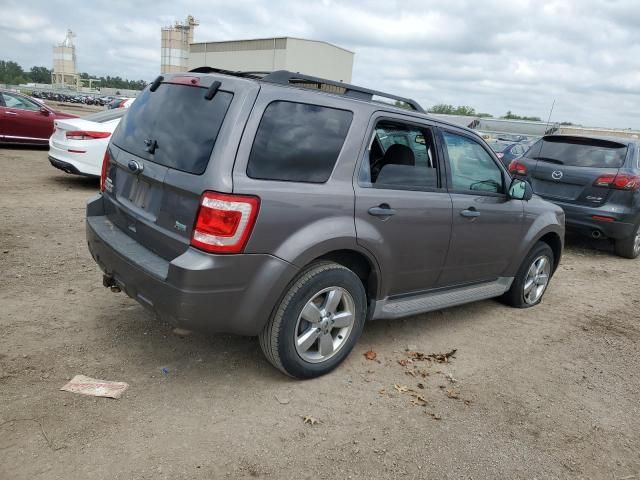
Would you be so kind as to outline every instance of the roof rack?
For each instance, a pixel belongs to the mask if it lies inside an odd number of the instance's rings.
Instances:
[[[386,93],[365,88],[345,83],[283,70],[279,70],[262,77],[262,81],[286,85],[305,84],[314,83],[319,86],[324,85],[329,85],[340,89],[344,89],[344,95],[348,97],[369,101],[374,101],[373,96],[399,101],[405,103],[417,112],[425,113],[422,107],[415,100]]]
[[[322,85],[335,87],[329,92],[341,94],[348,97],[368,101],[374,101],[373,96],[402,102],[407,105],[413,110],[424,114],[425,112],[418,102],[412,99],[398,96],[345,83],[283,70],[270,72],[260,71],[232,71],[204,66],[189,70],[189,72],[198,73],[216,73],[260,80],[267,82],[284,85],[298,85],[302,86],[312,84],[316,86],[319,90]]]

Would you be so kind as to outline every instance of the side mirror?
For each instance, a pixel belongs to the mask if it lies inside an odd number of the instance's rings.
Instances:
[[[51,113],[50,112],[47,108],[43,107],[41,107],[39,111],[42,114],[46,116],[47,116]]]
[[[533,189],[529,182],[527,181],[515,178],[512,181],[508,191],[510,199],[515,199],[528,201],[532,198],[533,194]]]

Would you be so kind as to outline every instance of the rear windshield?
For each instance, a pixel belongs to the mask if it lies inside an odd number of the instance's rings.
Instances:
[[[212,100],[205,100],[206,88],[162,83],[154,93],[147,88],[131,106],[114,134],[113,143],[127,152],[160,165],[194,174],[202,174],[206,168],[218,134],[233,96],[230,92],[218,91]],[[156,147],[153,153],[148,152],[153,149],[154,143]]]
[[[547,137],[535,143],[527,152],[526,157],[542,161],[567,166],[601,168],[619,168],[623,166],[626,157],[627,149],[625,145],[611,141],[577,137]]]
[[[84,120],[92,121],[98,123],[104,123],[116,119],[120,118],[126,113],[126,109],[111,109],[87,115],[81,118]]]

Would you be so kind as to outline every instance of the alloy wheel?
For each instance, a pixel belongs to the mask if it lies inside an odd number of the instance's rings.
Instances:
[[[335,286],[323,289],[314,295],[307,301],[298,318],[295,330],[295,347],[298,354],[303,360],[312,363],[318,363],[323,362],[334,356],[346,343],[353,329],[355,318],[355,303],[349,292],[343,288]]]
[[[524,283],[524,299],[527,304],[532,305],[538,302],[544,293],[549,282],[551,270],[551,263],[549,257],[545,255],[541,255],[533,261],[527,272]]]

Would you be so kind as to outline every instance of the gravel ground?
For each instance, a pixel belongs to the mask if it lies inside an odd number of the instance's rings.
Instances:
[[[265,361],[255,338],[193,335],[181,338],[123,294],[113,294],[101,286],[101,275],[88,254],[84,237],[84,203],[97,189],[97,181],[67,175],[49,166],[46,150],[0,148],[0,207],[0,477],[4,479],[319,478],[466,478],[573,478],[640,479],[640,313],[640,263],[615,257],[607,245],[570,239],[565,257],[541,306],[517,311],[490,300],[394,322],[371,322],[347,361],[330,375],[311,381],[294,381],[283,376]],[[120,400],[87,397],[58,390],[75,374],[129,382],[130,388]],[[445,362],[414,359],[407,349],[427,354],[457,351]],[[377,356],[371,361],[364,354],[370,350]]]

